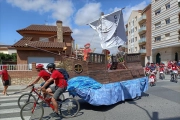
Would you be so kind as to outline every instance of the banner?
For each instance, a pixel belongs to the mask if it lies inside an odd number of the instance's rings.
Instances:
[[[92,26],[90,27],[97,31],[101,40],[100,42],[103,49],[106,49],[114,47],[121,45],[125,45],[124,44],[126,41],[126,35],[124,25],[122,10],[120,10],[113,13],[106,15],[101,16],[101,18],[100,19],[93,22],[88,25]]]

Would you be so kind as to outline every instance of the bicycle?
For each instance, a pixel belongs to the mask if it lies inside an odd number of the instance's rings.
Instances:
[[[173,70],[171,73],[171,77],[170,81],[172,82],[176,82],[177,84],[178,80],[178,77],[177,79],[178,73],[178,71],[177,70]]]
[[[20,114],[22,120],[31,119],[35,120],[33,119],[41,120],[43,118],[44,112],[44,108],[41,103],[40,105],[38,101],[40,99],[50,107],[51,107],[52,110],[54,110],[54,107],[51,101],[51,97],[46,99],[45,99],[41,93],[42,93],[41,89],[39,93],[37,93],[38,97],[36,101],[32,102],[29,102],[24,105],[21,109]],[[58,108],[60,115],[61,115],[66,118],[75,117],[78,113],[80,109],[80,105],[78,101],[76,99],[72,98],[67,98],[63,100],[59,100],[57,101],[58,103]],[[35,118],[31,118],[33,113],[34,114],[37,113],[37,115],[35,115]],[[39,89],[35,88],[33,89],[36,91]],[[27,113],[28,110],[30,110],[30,114]],[[37,110],[39,109],[40,111],[38,112]],[[30,104],[30,108],[29,106]],[[77,109],[74,109],[75,108]],[[72,113],[73,112],[75,113]]]
[[[29,102],[31,102],[36,101],[36,97],[32,94],[35,93],[37,96],[38,92],[35,90],[34,85],[33,85],[29,87],[33,87],[32,88],[30,92],[31,93],[25,93],[21,95],[18,99],[18,105],[20,109],[21,109],[23,105]],[[59,98],[59,99],[64,100],[65,98],[63,94],[62,93],[60,97]],[[24,90],[28,88],[28,86],[25,88],[21,90]]]

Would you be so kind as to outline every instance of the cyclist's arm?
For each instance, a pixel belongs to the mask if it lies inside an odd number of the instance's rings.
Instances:
[[[47,87],[50,83],[51,82],[55,79],[51,78],[49,78],[41,88],[43,89]]]
[[[39,75],[33,82],[28,85],[29,86],[30,86],[37,83],[41,78]]]

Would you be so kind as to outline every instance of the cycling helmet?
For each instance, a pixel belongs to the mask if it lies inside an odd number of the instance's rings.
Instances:
[[[45,67],[48,68],[55,68],[55,64],[54,63],[50,63]]]
[[[37,66],[36,64],[36,69],[42,69],[44,65],[42,64],[38,64]]]

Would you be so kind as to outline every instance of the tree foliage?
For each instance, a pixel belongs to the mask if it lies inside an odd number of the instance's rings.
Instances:
[[[8,54],[0,53],[0,59],[1,63],[3,61],[17,61],[17,54],[16,53],[10,54],[12,55]]]

